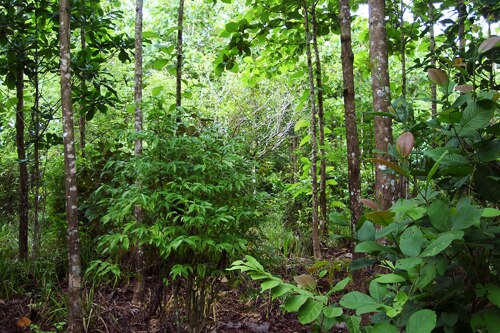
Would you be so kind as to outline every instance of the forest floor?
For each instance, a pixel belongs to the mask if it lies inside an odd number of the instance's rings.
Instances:
[[[260,293],[259,284],[243,276],[239,280],[244,282],[237,285],[225,280],[222,281],[216,302],[211,307],[210,314],[203,333],[302,333],[311,332],[311,328],[300,324],[297,319],[296,314],[284,312],[280,306],[280,300],[271,301],[268,293]],[[84,322],[88,332],[133,333],[152,333],[161,332],[176,333],[173,306],[167,302],[160,311],[156,311],[153,315],[146,315],[148,306],[138,307],[132,304],[132,299],[134,284],[130,284],[126,286],[113,288],[109,286],[104,286],[93,291],[92,307],[87,303],[87,308],[92,310],[87,311]],[[34,301],[28,296],[18,296],[5,300],[0,300],[0,333],[41,332],[58,332],[55,328],[47,325],[47,320],[30,308]],[[307,273],[307,267],[313,261],[305,259],[291,261],[274,273],[289,281],[293,281],[293,276]],[[344,324],[338,324],[329,332],[340,333],[348,332]],[[145,294],[149,297],[156,292],[154,283],[148,283]],[[336,271],[334,281],[336,283],[346,276],[346,271]],[[330,253],[325,256],[327,260],[340,255],[345,258],[346,253]],[[33,324],[38,324],[44,330],[30,330]],[[172,291],[167,289],[165,293],[168,294]],[[343,295],[337,295],[338,299]],[[86,307],[84,301],[84,313]],[[26,325],[31,322],[31,326]]]

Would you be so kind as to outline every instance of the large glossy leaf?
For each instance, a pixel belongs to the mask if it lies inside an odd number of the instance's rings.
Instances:
[[[394,273],[391,273],[387,274],[383,274],[376,278],[375,279],[376,282],[384,284],[390,284],[404,282],[405,280],[406,279],[402,276]]]
[[[380,303],[383,301],[387,294],[387,286],[378,282],[374,280],[372,280],[369,285],[369,292],[371,296],[376,301]]]
[[[355,248],[355,252],[364,253],[384,252],[390,249],[381,244],[375,241],[364,241],[366,242],[359,243]]]
[[[357,232],[358,240],[361,241],[375,240],[375,236],[376,230],[374,226],[371,222],[367,221],[366,221]]]
[[[331,318],[337,317],[341,316],[343,312],[342,308],[338,307],[328,306],[330,307],[326,307],[323,309],[323,313],[326,317]]]
[[[458,136],[468,136],[476,133],[477,130],[486,127],[489,123],[494,114],[494,110],[490,108],[486,108],[478,102],[469,103],[463,112],[461,121],[460,122],[460,128],[458,132]]]
[[[420,229],[416,225],[406,229],[401,236],[399,244],[401,250],[404,255],[410,257],[415,257],[420,254],[422,245],[424,240],[423,235]]]
[[[433,330],[436,325],[437,319],[435,312],[426,308],[425,310],[421,310],[416,312],[412,314],[408,320],[406,327],[406,333],[429,333]]]
[[[371,221],[375,224],[383,226],[387,226],[392,223],[396,214],[394,212],[390,211],[378,211],[374,212],[366,213],[365,216]]]
[[[309,299],[309,297],[304,295],[296,295],[289,297],[286,301],[284,307],[286,311],[291,312],[297,312],[302,305]]]
[[[409,270],[420,264],[423,260],[419,257],[414,257],[416,258],[403,258],[396,261],[396,266],[395,264],[396,269],[405,270]]]
[[[442,231],[447,231],[451,230],[452,223],[451,214],[448,203],[442,200],[437,200],[432,203],[428,209],[428,213],[431,223],[437,230]]]
[[[323,309],[323,304],[313,299],[308,299],[300,308],[298,312],[298,318],[300,323],[302,324],[306,324],[310,323],[319,317]]]
[[[354,310],[370,308],[376,309],[380,305],[371,297],[367,295],[357,291],[353,291],[344,295],[340,301],[340,305],[346,308],[351,309],[356,309]]]
[[[366,330],[367,333],[400,333],[400,331],[394,326],[389,323],[385,322],[380,322],[371,327],[367,327]]]
[[[478,157],[480,161],[485,162],[489,162],[497,159],[500,158],[500,140],[496,139],[498,140],[493,140],[489,142],[485,145],[478,149],[477,154]]]
[[[449,231],[439,235],[438,238],[431,242],[427,247],[421,254],[421,257],[425,257],[434,256],[445,250],[454,240],[463,239],[464,231]]]
[[[482,215],[482,208],[471,204],[470,198],[463,198],[457,203],[456,212],[452,219],[452,230],[462,230],[467,228],[471,226],[475,226],[479,228],[480,224],[480,219]]]

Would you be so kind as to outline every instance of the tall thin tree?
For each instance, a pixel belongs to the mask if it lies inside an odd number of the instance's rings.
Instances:
[[[80,254],[80,242],[78,230],[78,218],[77,177],[74,135],[74,127],[72,102],[70,40],[70,0],[60,0],[59,8],[60,26],[59,34],[60,48],[60,67],[61,99],[63,126],[63,135],[65,170],[65,183],[68,257],[69,261],[68,268],[69,272],[68,279],[68,332],[73,333],[78,333],[83,332],[81,295],[82,289],[82,284]]]
[[[177,49],[177,53],[176,76],[176,106],[181,108],[182,104],[182,76],[183,54],[183,30],[184,8],[184,0],[179,0],[178,15],[178,20]]]
[[[135,119],[134,123],[135,131],[138,136],[135,141],[134,153],[137,158],[142,154],[143,146],[141,137],[140,137],[143,127],[142,102],[142,81],[143,77],[142,62],[142,37],[143,15],[143,0],[136,0],[135,40],[135,82],[134,91],[135,113]],[[141,304],[145,286],[144,271],[144,250],[142,246],[138,246],[136,253],[136,261],[137,283],[135,287],[133,299],[133,304]],[[134,213],[136,219],[139,224],[143,221],[143,209],[139,206],[135,206]]]
[[[435,53],[436,49],[435,36],[435,30],[434,32],[435,24],[435,13],[434,2],[433,0],[429,0],[428,4],[429,28],[429,36],[430,42],[429,49],[431,56],[430,62],[432,67],[435,67],[436,63],[436,58]],[[431,114],[434,119],[437,115],[437,94],[436,85],[432,81],[431,86]]]
[[[373,109],[374,112],[387,112],[390,105],[390,87],[388,65],[388,59],[387,38],[385,16],[385,4],[384,0],[368,0],[369,12],[370,61],[371,68]],[[375,173],[375,190],[376,196],[383,208],[386,209],[390,207],[394,198],[394,177],[385,171],[385,165],[377,165]],[[387,152],[389,144],[393,142],[391,118],[380,116],[375,116],[375,145],[378,151]]]
[[[320,171],[319,202],[320,213],[319,218],[319,222],[322,232],[326,235],[328,231],[327,226],[327,214],[326,181],[326,164],[324,118],[323,88],[322,75],[321,59],[318,47],[317,37],[318,27],[316,16],[316,5],[314,2],[311,7],[312,39],[315,57],[316,94],[317,98],[318,118],[319,142]]]
[[[341,51],[343,78],[344,108],[346,129],[348,171],[349,203],[351,215],[351,232],[354,234],[358,222],[362,214],[361,201],[360,155],[356,121],[354,74],[354,55],[352,50],[351,21],[350,7],[349,0],[339,0],[339,7],[340,28],[341,36]],[[363,282],[361,269],[353,272],[353,279],[359,291],[362,288]],[[352,244],[351,249],[354,258],[358,257],[359,253],[354,253],[354,244]]]
[[[314,74],[313,70],[311,49],[310,45],[311,41],[311,33],[309,25],[308,9],[307,0],[302,1],[303,10],[305,31],[306,55],[307,59],[308,73],[310,92],[311,116],[311,122],[310,133],[312,146],[311,157],[312,194],[312,237],[313,253],[314,257],[318,259],[321,258],[321,253],[319,233],[318,199],[317,165],[317,153],[318,149],[317,144],[317,124],[316,115],[317,113],[315,97],[315,89]]]

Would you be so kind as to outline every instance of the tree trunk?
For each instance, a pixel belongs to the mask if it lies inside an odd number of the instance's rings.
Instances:
[[[326,186],[326,162],[325,145],[324,122],[323,92],[322,75],[320,54],[319,53],[317,39],[317,26],[315,6],[313,3],[312,7],[311,18],[313,31],[312,38],[315,56],[315,64],[316,86],[318,106],[318,122],[320,154],[320,177],[319,200],[320,211],[319,222],[320,228],[324,236],[328,234],[327,219],[327,209]]]
[[[435,52],[436,48],[435,45],[434,20],[435,20],[434,15],[434,4],[432,0],[429,0],[429,20],[430,24],[429,33],[430,42],[431,66],[435,68],[436,62]],[[437,114],[437,94],[436,85],[433,83],[431,83],[431,112],[432,118],[436,118]]]
[[[34,106],[33,110],[32,119],[34,136],[33,140],[34,144],[34,155],[33,180],[34,197],[33,210],[33,248],[32,257],[37,259],[41,240],[41,230],[39,220],[40,192],[40,181],[41,177],[40,170],[40,113],[40,105],[39,68],[38,39],[39,39],[38,28],[38,19],[35,15],[36,32],[35,41],[35,54],[34,58],[35,66],[34,79],[33,83],[35,88]]]
[[[464,58],[464,53],[463,55],[466,40],[465,39],[465,22],[467,14],[466,11],[466,7],[464,1],[465,0],[456,0],[456,9],[458,13],[458,28],[459,50],[459,57]]]
[[[135,118],[134,125],[136,134],[140,135],[143,127],[142,104],[142,78],[143,74],[142,69],[142,33],[143,11],[143,0],[136,0],[135,42],[135,85],[134,90],[135,112]],[[135,287],[132,303],[138,305],[142,303],[142,297],[144,293],[145,284],[144,271],[144,250],[141,245],[136,249],[135,266],[137,274],[137,283]],[[135,141],[135,147],[134,152],[136,157],[142,156],[142,139],[138,136]],[[142,223],[143,219],[143,209],[139,206],[135,206],[134,213],[136,219],[138,223]]]
[[[19,63],[17,68],[16,87],[16,95],[17,99],[16,112],[16,140],[19,169],[20,178],[19,179],[19,251],[19,258],[22,260],[26,259],[28,255],[28,217],[29,203],[28,198],[29,180],[27,164],[25,141],[25,126],[24,103],[24,76],[23,65]],[[21,56],[20,62],[23,60]]]
[[[388,57],[386,36],[385,15],[385,5],[384,0],[369,0],[369,24],[370,46],[370,57],[372,84],[373,108],[373,112],[387,112],[390,105],[390,87],[388,67]],[[376,167],[375,182],[375,191],[377,200],[379,200],[383,209],[387,209],[391,206],[394,199],[394,178],[390,173],[385,173],[386,168],[383,164]],[[375,145],[377,150],[387,152],[388,146],[393,140],[391,119],[387,117],[375,116]],[[377,158],[383,158],[378,153]]]
[[[60,65],[61,87],[61,98],[63,125],[63,136],[65,167],[66,221],[67,219],[67,231],[68,253],[69,261],[68,268],[69,272],[68,281],[68,332],[73,333],[78,333],[83,332],[81,299],[82,285],[80,255],[80,243],[78,231],[78,211],[76,162],[74,136],[73,111],[72,107],[71,84],[70,29],[70,9],[69,0],[60,0],[59,14],[60,18]]]
[[[179,0],[178,17],[178,24],[177,47],[177,51],[176,84],[176,106],[181,108],[182,104],[182,75],[183,53],[183,29],[184,7],[184,0]]]
[[[79,127],[80,141],[80,145],[81,157],[85,157],[86,135],[86,116],[83,112],[83,104],[81,107],[81,113],[79,119]],[[86,49],[85,32],[85,30],[83,24],[80,28],[80,39],[81,49],[82,51]],[[84,76],[82,76],[81,83],[81,89],[82,93],[84,93],[86,84]],[[83,6],[83,1],[82,3],[82,8]]]
[[[404,31],[404,13],[405,7],[404,0],[400,0],[400,18],[401,40],[401,47],[400,51],[401,55],[402,86],[401,84],[402,90],[402,97],[406,99],[407,88],[406,65],[406,37]]]
[[[317,140],[316,117],[316,111],[314,77],[310,44],[311,40],[307,7],[307,1],[303,0],[303,10],[306,39],[306,51],[310,92],[311,114],[311,124],[310,131],[312,148],[311,157],[312,195],[312,234],[313,254],[316,259],[321,259],[321,253],[319,231],[318,202],[317,162]]]
[[[348,170],[348,181],[350,202],[351,222],[351,232],[353,236],[356,230],[356,226],[362,214],[362,209],[360,201],[361,191],[360,166],[360,157],[359,144],[357,132],[355,102],[354,73],[353,66],[354,56],[352,51],[351,28],[351,17],[349,0],[339,0],[339,8],[340,26],[341,36],[341,52],[343,76],[345,122],[346,130]],[[362,270],[357,270],[353,272],[353,281],[356,286],[356,290],[365,290],[366,288]],[[351,248],[353,259],[359,258],[360,254],[354,252],[354,242],[352,242]]]

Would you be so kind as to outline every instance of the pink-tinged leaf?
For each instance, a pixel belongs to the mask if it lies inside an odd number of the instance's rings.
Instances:
[[[432,81],[436,84],[442,86],[447,86],[449,81],[448,75],[443,70],[434,68],[429,68],[428,71],[428,75],[431,80]]]
[[[317,284],[317,280],[312,277],[311,276],[306,274],[303,274],[299,276],[295,276],[294,279],[298,286],[301,288],[312,290],[314,290],[315,289]]]
[[[474,90],[473,86],[468,84],[464,84],[462,85],[458,85],[454,87],[454,89],[460,92],[464,93],[469,92]]]
[[[403,132],[398,138],[396,142],[396,150],[404,157],[405,157],[409,156],[414,146],[414,137],[412,133],[410,132]]]
[[[379,158],[369,158],[368,160],[378,164],[384,165],[388,167],[393,170],[402,175],[404,175],[404,172],[402,168],[395,164],[389,161]]]
[[[365,214],[366,218],[375,224],[383,226],[387,226],[392,223],[396,214],[394,212],[390,211],[379,211],[377,212],[373,212]]]
[[[378,211],[380,208],[378,204],[374,200],[368,199],[360,199],[360,201],[364,206],[373,210],[374,211]]]
[[[500,36],[494,36],[487,39],[481,43],[478,49],[479,53],[483,53],[488,51],[496,47],[500,41]]]

